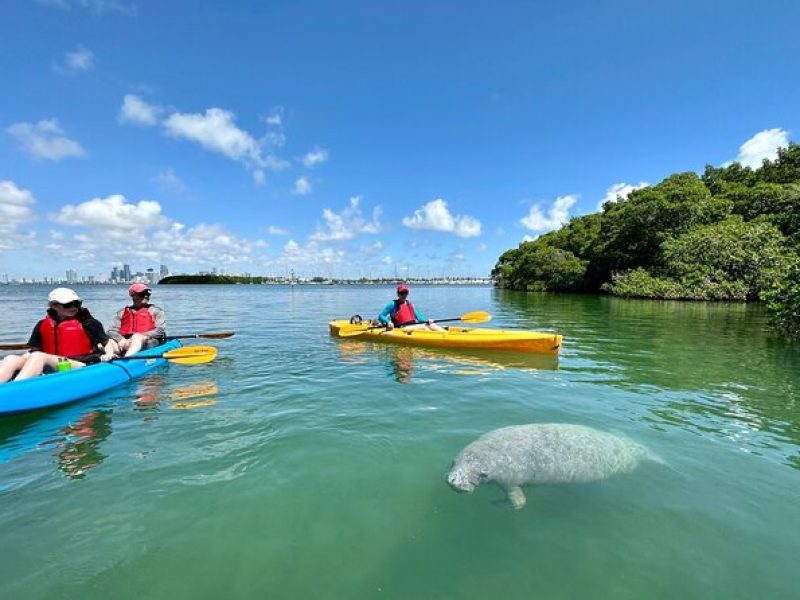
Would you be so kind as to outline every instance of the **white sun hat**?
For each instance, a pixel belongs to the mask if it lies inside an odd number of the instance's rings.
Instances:
[[[49,293],[48,298],[48,302],[56,302],[60,304],[66,304],[73,301],[81,301],[81,299],[74,290],[67,288],[56,288]]]

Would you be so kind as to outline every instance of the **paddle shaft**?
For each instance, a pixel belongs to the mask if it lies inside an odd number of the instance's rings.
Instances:
[[[228,338],[234,336],[236,332],[222,332],[218,333],[207,333],[172,336],[166,336],[166,340],[183,339],[196,339],[200,338],[207,339],[219,339]],[[25,343],[17,343],[15,344],[0,344],[0,351],[28,350],[32,348],[31,346]]]

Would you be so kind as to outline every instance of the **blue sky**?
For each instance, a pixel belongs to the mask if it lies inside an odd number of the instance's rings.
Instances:
[[[9,0],[2,5],[0,124],[0,271],[12,277],[61,276],[71,266],[82,275],[102,275],[123,261],[140,270],[163,263],[179,273],[209,269],[279,275],[392,276],[487,275],[501,253],[578,215],[595,212],[603,199],[679,172],[734,160],[757,165],[800,132],[800,55],[795,48],[800,2],[715,1],[407,2],[58,0]]]

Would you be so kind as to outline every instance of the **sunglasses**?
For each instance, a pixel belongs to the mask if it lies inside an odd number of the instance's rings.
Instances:
[[[82,301],[77,300],[66,303],[55,303],[66,309],[80,308],[82,305]]]
[[[135,297],[136,296],[143,297],[150,297],[151,293],[150,291],[146,291],[142,292],[134,292]]]
[[[407,291],[401,291],[403,292],[398,292],[398,295],[408,295],[409,292]]]

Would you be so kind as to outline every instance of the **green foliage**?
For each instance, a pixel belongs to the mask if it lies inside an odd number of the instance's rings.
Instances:
[[[265,277],[253,277],[226,275],[203,274],[205,275],[174,275],[163,278],[159,281],[159,285],[167,284],[259,284],[277,281],[273,278]]]
[[[724,167],[707,166],[701,178],[693,173],[681,173],[670,176],[657,185],[631,192],[627,199],[605,204],[601,213],[573,218],[566,226],[502,254],[492,272],[498,286],[520,290],[603,291],[623,296],[674,299],[722,300],[766,300],[783,332],[799,334],[798,314],[800,245],[800,145],[793,143],[779,151],[776,160],[766,160],[756,169],[733,163]]]
[[[671,176],[656,186],[637,190],[631,193],[626,201],[605,205],[601,229],[601,235],[604,241],[598,253],[603,270],[607,276],[616,271],[640,267],[658,266],[662,261],[661,246],[666,240],[680,235],[695,227],[716,222],[728,216],[732,209],[732,202],[724,198],[714,198],[698,176],[693,173],[684,173]]]
[[[794,254],[786,248],[785,238],[775,226],[766,222],[744,222],[740,216],[734,216],[720,223],[696,228],[675,239],[666,241],[663,248],[664,266],[653,276],[642,269],[617,275],[604,289],[610,293],[618,295],[672,299],[712,300],[758,300],[762,289],[770,287],[784,276]]]
[[[775,280],[772,286],[764,292],[764,299],[772,312],[775,323],[779,330],[788,335],[800,337],[800,259],[796,259],[789,267],[783,278]]]
[[[530,291],[543,291],[554,290],[577,291],[583,286],[586,269],[586,261],[582,261],[569,251],[554,247],[542,240],[522,243],[512,254],[504,253],[505,261],[493,270],[492,276],[505,287]]]

